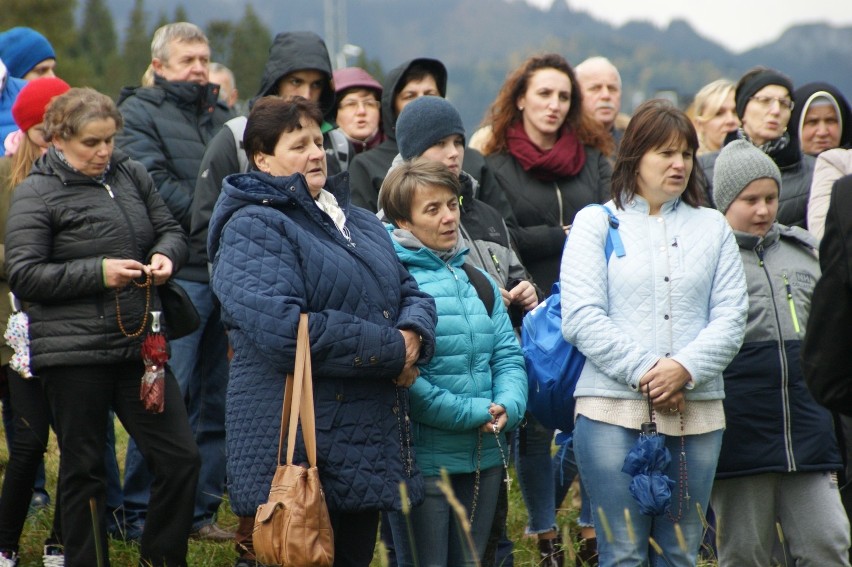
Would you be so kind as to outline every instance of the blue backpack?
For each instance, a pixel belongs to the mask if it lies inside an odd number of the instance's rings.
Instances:
[[[551,295],[524,317],[522,325],[522,348],[527,370],[529,390],[527,408],[539,422],[549,429],[559,429],[566,433],[573,431],[574,423],[574,391],[585,362],[585,357],[576,347],[565,340],[562,334],[561,319],[560,285],[558,281],[553,286]],[[609,227],[605,247],[605,254],[608,260],[614,251],[618,257],[624,257],[625,251],[618,230],[619,222],[612,211],[603,205],[587,205],[603,208],[609,217]]]

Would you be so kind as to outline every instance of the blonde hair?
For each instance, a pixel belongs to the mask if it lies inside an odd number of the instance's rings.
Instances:
[[[703,134],[703,126],[702,121],[707,121],[715,117],[725,101],[735,90],[736,85],[732,80],[722,78],[714,81],[701,88],[696,94],[688,112],[698,132],[700,146],[698,154],[713,150],[707,149]]]
[[[34,163],[42,154],[42,148],[36,144],[24,133],[19,146],[16,151],[11,157],[11,165],[9,173],[7,190],[11,191],[22,181],[27,177]]]

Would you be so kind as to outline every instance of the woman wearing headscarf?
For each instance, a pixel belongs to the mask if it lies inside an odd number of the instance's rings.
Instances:
[[[797,88],[793,95],[794,105],[790,119],[790,127],[800,142],[802,151],[806,154],[816,156],[826,150],[839,147],[847,147],[852,141],[852,110],[843,94],[834,86],[824,82],[812,82]]]

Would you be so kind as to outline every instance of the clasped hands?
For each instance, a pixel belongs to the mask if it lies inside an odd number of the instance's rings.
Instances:
[[[670,358],[661,358],[640,380],[640,390],[644,395],[649,396],[655,410],[661,413],[668,413],[683,412],[685,408],[685,400],[683,389],[691,378],[690,374],[681,364]]]
[[[104,282],[107,288],[123,288],[132,281],[149,274],[153,277],[153,285],[160,285],[164,283],[171,277],[173,269],[173,263],[168,257],[162,254],[156,253],[151,257],[150,263],[146,265],[138,261],[130,259],[103,259]]]
[[[421,337],[416,333],[408,329],[399,331],[402,335],[405,342],[405,349],[406,355],[404,368],[399,376],[393,380],[397,387],[409,388],[413,384],[419,375],[419,370],[415,365],[420,356],[421,344]]]

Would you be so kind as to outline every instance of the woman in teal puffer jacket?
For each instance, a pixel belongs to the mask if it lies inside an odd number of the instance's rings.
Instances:
[[[426,484],[426,500],[406,517],[401,513],[392,513],[390,519],[399,565],[477,565],[486,545],[508,456],[504,430],[515,427],[526,411],[527,381],[521,352],[502,301],[488,301],[489,297],[501,297],[494,282],[482,273],[476,279],[490,284],[492,296],[481,289],[479,296],[463,265],[467,251],[459,241],[459,178],[442,164],[418,159],[395,168],[386,178],[380,196],[380,205],[392,225],[388,226],[398,257],[414,277],[422,291],[434,296],[438,313],[435,355],[409,390],[416,458]],[[452,490],[464,507],[471,524],[471,541],[467,540],[440,485],[443,470],[448,473]],[[486,302],[494,305],[488,313]]]

